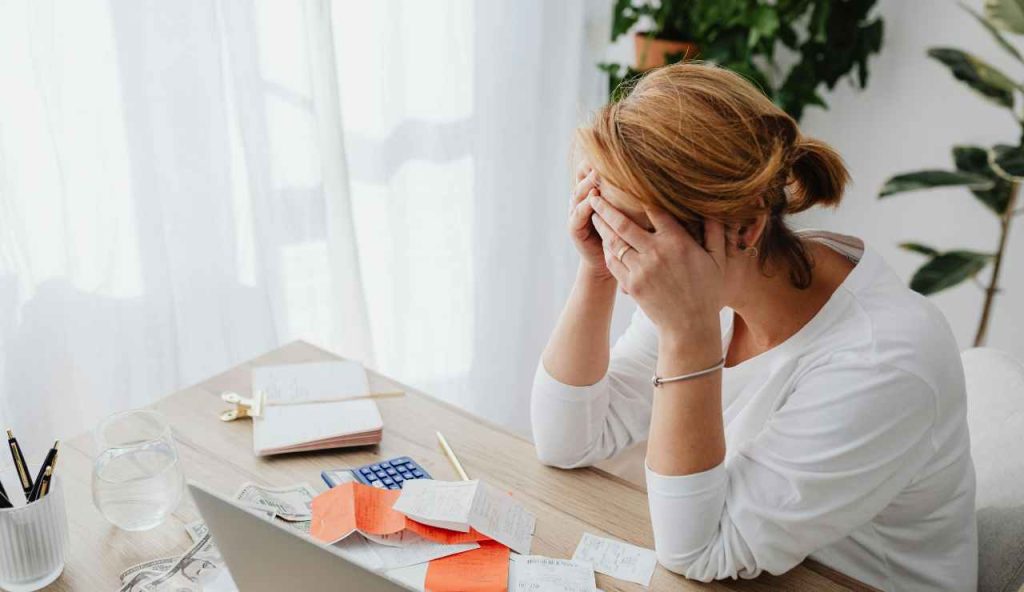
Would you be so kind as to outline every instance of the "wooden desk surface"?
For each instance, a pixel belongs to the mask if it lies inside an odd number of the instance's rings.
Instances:
[[[371,372],[371,380],[374,390],[404,388],[408,396],[378,401],[385,423],[383,441],[378,447],[296,454],[261,459],[252,454],[250,421],[220,422],[217,415],[225,408],[218,395],[227,389],[246,394],[250,389],[250,370],[252,366],[332,360],[335,356],[304,342],[294,342],[196,385],[166,397],[152,406],[167,416],[176,438],[186,476],[230,497],[245,480],[273,486],[304,482],[323,490],[320,472],[324,468],[350,467],[402,455],[411,455],[438,479],[458,479],[437,446],[434,430],[442,430],[472,477],[483,479],[511,491],[538,517],[533,547],[534,554],[570,558],[584,530],[653,549],[646,495],[635,486],[596,469],[565,471],[545,467],[536,460],[532,444],[451,406]],[[65,572],[48,590],[102,591],[118,589],[118,572],[143,561],[180,554],[191,545],[183,525],[200,518],[191,500],[186,499],[167,522],[150,532],[128,533],[109,525],[92,505],[91,469],[94,452],[91,434],[83,434],[62,445],[60,468],[68,507],[71,547]],[[658,566],[649,590],[780,590],[832,591],[867,589],[822,565],[808,562],[782,576],[704,584],[691,582]],[[598,574],[596,583],[605,591],[638,591],[646,588]]]

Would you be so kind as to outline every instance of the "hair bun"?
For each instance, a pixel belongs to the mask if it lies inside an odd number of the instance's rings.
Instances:
[[[792,213],[801,212],[817,205],[832,206],[838,205],[841,199],[846,185],[849,181],[849,174],[842,159],[836,151],[823,142],[811,138],[799,137],[793,147],[794,153],[791,170],[791,181],[788,186],[788,197],[787,212]]]

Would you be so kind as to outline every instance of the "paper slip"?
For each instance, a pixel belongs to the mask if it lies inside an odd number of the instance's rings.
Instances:
[[[428,567],[427,563],[420,564],[386,571],[385,574],[389,579],[401,583],[414,590],[421,592],[425,592],[426,575]]]
[[[387,545],[403,545],[402,533],[407,530],[433,542],[451,545],[471,543],[490,539],[472,528],[469,532],[450,531],[416,522],[391,508],[401,491],[375,488],[358,483],[345,483],[317,496],[312,503],[312,520],[308,523],[310,536],[322,542],[332,544],[356,532],[372,537],[380,536],[379,543]]]
[[[615,540],[599,537],[588,533],[584,533],[573,555],[573,560],[591,565],[595,571],[620,579],[648,586],[652,577],[657,561],[654,551]]]
[[[479,548],[479,543],[469,543],[457,545],[448,545],[432,542],[413,535],[405,545],[398,547],[375,544],[372,540],[358,534],[346,538],[334,545],[345,558],[372,571],[391,570],[426,563],[430,561]]]
[[[529,554],[536,521],[535,516],[512,497],[486,484],[475,480],[471,481],[448,482],[433,480],[419,479],[405,482],[400,496],[392,508],[423,524],[466,532],[471,528],[505,545],[522,554]]]
[[[468,543],[453,545],[447,545],[430,541],[417,537],[418,541],[400,547],[377,545],[374,550],[380,559],[384,569],[392,569],[419,564],[461,553],[474,550],[480,547],[479,543]]]
[[[589,564],[563,559],[523,555],[511,555],[510,562],[509,583],[508,588],[509,592],[596,592],[596,588],[593,568]]]
[[[383,490],[356,483],[345,483],[315,497],[312,502],[312,518],[310,528],[310,535],[326,544],[331,544],[347,537],[354,532],[382,535],[396,533],[405,529],[406,521],[403,515],[395,511],[391,507],[400,494],[400,490]]]
[[[507,546],[492,541],[482,542],[479,549],[458,554],[432,561],[428,565],[424,587],[430,592],[506,592],[508,584],[510,551]]]

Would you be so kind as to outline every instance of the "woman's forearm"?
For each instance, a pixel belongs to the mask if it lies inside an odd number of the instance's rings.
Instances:
[[[616,294],[617,284],[613,278],[592,273],[581,265],[571,294],[543,353],[543,364],[552,377],[562,383],[577,386],[587,386],[597,382],[606,374],[609,362],[610,327]]]
[[[721,385],[722,372],[718,371],[690,380],[666,383],[655,389],[647,452],[647,465],[656,473],[669,476],[689,475],[706,471],[720,464],[725,457],[725,442],[722,416]],[[694,372],[712,366],[721,357],[721,335],[711,327],[679,338],[662,334],[660,341],[657,374],[662,377],[677,376]]]

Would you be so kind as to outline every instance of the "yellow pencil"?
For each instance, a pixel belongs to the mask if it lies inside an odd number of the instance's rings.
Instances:
[[[459,460],[449,445],[443,434],[439,430],[436,434],[442,450],[459,475],[462,480],[466,481],[471,480],[462,466]]]

